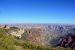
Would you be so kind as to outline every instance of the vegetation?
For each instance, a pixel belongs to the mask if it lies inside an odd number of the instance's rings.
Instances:
[[[0,50],[16,50],[16,48],[14,44],[14,38],[11,36],[9,36],[6,34],[5,33],[6,30],[4,29],[0,29]]]

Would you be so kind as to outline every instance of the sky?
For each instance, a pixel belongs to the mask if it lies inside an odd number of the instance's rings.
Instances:
[[[57,23],[66,24],[75,24],[75,1],[73,0],[0,0],[0,23],[56,23],[59,24]]]

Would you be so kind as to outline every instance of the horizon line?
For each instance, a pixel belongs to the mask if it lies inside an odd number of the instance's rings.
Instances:
[[[75,24],[65,23],[0,23],[0,25],[6,25],[17,24],[46,24],[57,25],[75,25]]]

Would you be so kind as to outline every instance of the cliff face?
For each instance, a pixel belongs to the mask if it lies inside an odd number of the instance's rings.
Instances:
[[[21,38],[23,36],[20,36],[24,33],[24,29],[20,29],[15,31],[14,30],[10,30],[9,33],[10,34],[17,37]]]
[[[31,43],[36,44],[41,44],[42,38],[42,34],[44,33],[44,29],[40,27],[34,27],[36,28],[32,27],[34,28],[26,29],[25,30],[24,34],[22,34],[22,39],[26,39],[27,38]]]

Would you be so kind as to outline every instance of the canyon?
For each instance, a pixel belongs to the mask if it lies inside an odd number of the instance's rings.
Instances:
[[[67,25],[59,24],[0,24],[0,28],[4,28],[8,30],[10,29],[11,30],[6,33],[9,34],[24,40],[29,40],[31,43],[39,45],[43,45],[52,46],[50,47],[55,46],[56,46],[60,38],[60,37],[64,37],[68,35],[69,34],[75,34],[75,25],[71,25],[65,24]]]

